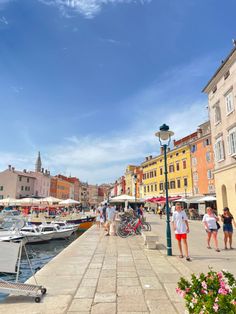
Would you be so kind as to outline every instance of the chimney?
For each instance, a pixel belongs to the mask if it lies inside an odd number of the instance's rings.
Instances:
[[[8,165],[8,170],[11,171],[12,169],[11,165]]]
[[[145,157],[145,161],[148,161],[149,159],[149,157]]]
[[[168,151],[169,153],[171,149],[168,147]]]
[[[44,173],[44,168],[41,168],[41,172]]]
[[[15,171],[15,167],[13,167],[11,168],[13,172]]]
[[[25,168],[23,171],[25,174],[27,172]]]
[[[150,161],[152,159],[152,155],[150,155],[149,158]]]
[[[161,152],[160,150],[161,154],[164,154],[164,147],[161,146]]]

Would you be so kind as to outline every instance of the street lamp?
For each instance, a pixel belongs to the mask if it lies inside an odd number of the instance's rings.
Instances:
[[[170,144],[171,138],[174,134],[174,132],[170,131],[168,126],[164,123],[155,134],[159,139],[160,144],[164,151],[164,160],[165,178],[165,182],[166,202],[166,228],[167,248],[167,254],[168,256],[172,256],[171,231],[170,226],[170,212],[168,198],[168,180],[167,161],[167,148]]]
[[[135,174],[133,178],[134,185],[134,189],[135,203],[135,211],[137,207],[136,204],[136,196],[137,192],[136,194],[137,191],[136,190],[137,186],[136,188],[137,180],[137,175]]]

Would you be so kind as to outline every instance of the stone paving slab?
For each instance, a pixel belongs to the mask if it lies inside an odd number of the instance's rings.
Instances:
[[[165,249],[157,250],[144,249],[143,240],[140,236],[135,236],[125,239],[114,236],[105,237],[103,229],[98,230],[95,225],[40,270],[36,275],[39,284],[45,285],[48,291],[41,303],[37,304],[32,299],[24,297],[8,297],[0,306],[0,313],[28,314],[64,314],[68,313],[87,314],[105,314],[146,313],[186,314],[182,301],[175,292],[177,282],[181,276],[191,274],[194,269],[199,270],[198,262],[188,263],[175,256],[167,257]],[[154,221],[152,229],[164,234],[165,222],[156,221],[159,217],[149,215],[150,219]],[[223,254],[220,256],[211,251],[209,258],[204,261],[221,265],[225,260]],[[234,256],[235,252],[227,253],[227,259],[235,261]],[[176,245],[173,239],[173,252],[176,253]],[[194,224],[192,228],[198,229],[200,225]],[[164,245],[165,239],[160,236],[160,240]],[[32,277],[28,282],[33,283]],[[200,256],[196,254],[201,262]]]

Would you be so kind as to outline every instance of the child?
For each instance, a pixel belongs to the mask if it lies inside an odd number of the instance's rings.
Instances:
[[[180,258],[183,258],[182,241],[183,239],[183,244],[187,262],[188,261],[191,261],[190,256],[189,258],[187,239],[187,233],[189,233],[189,226],[186,213],[185,212],[182,208],[180,203],[176,203],[175,207],[175,211],[173,212],[172,219],[172,224],[175,235],[178,242],[178,246],[180,253]]]

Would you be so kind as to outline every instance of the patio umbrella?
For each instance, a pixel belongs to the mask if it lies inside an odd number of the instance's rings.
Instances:
[[[72,199],[65,199],[67,200],[63,200],[58,203],[61,205],[72,205],[75,204],[73,205],[80,204],[80,202]]]
[[[17,201],[19,200],[13,198],[7,197],[9,198],[1,199],[0,202],[0,206],[6,206],[17,205]]]
[[[199,199],[200,202],[209,202],[216,201],[216,197],[214,196],[206,196],[204,197]]]
[[[24,198],[22,199],[18,199],[17,201],[17,205],[23,205],[27,206],[38,205],[42,202],[41,201],[40,199],[30,198]]]
[[[43,204],[47,204],[51,205],[56,203],[60,203],[58,202],[63,201],[61,199],[50,196],[48,197],[47,197],[40,199],[42,205]]]
[[[126,201],[131,202],[135,202],[136,199],[136,202],[140,200],[136,198],[135,200],[135,197],[124,194],[122,195],[121,195],[114,197],[109,200],[109,202],[113,203],[117,203],[128,202]]]

